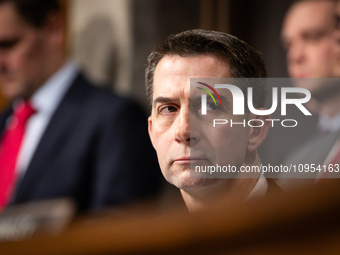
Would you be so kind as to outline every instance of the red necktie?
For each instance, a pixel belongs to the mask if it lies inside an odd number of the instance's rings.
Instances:
[[[11,121],[6,129],[3,134],[0,141],[0,210],[6,206],[10,202],[14,189],[17,177],[15,170],[18,155],[24,135],[27,121],[31,115],[35,113],[35,111],[30,105],[27,101],[23,101],[18,105],[14,111]]]

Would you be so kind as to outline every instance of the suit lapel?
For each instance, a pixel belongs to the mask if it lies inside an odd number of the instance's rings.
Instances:
[[[13,110],[14,109],[10,108],[6,110],[0,115],[0,137],[1,135],[4,130],[6,126],[6,123],[8,119],[12,114]]]
[[[332,133],[322,136],[318,137],[311,142],[311,143],[307,145],[305,150],[303,152],[304,157],[303,160],[300,160],[300,163],[317,164],[323,164],[325,160],[333,146],[335,142],[339,136],[339,131]]]
[[[48,166],[50,166],[57,152],[67,140],[72,131],[70,127],[74,126],[73,123],[77,123],[77,117],[81,115],[76,113],[81,109],[81,102],[84,96],[82,87],[85,85],[82,77],[80,74],[71,86],[53,115],[44,133],[28,168],[26,173],[19,186],[15,200],[19,200],[28,191],[34,190],[34,188],[48,171]]]

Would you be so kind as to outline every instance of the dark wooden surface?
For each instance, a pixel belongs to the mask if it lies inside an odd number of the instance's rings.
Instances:
[[[77,218],[68,229],[56,236],[49,235],[35,236],[25,241],[0,243],[0,254],[164,254],[326,254],[340,254],[340,223],[339,219],[340,211],[340,180],[333,180],[316,187],[311,187],[290,193],[273,194],[264,199],[251,201],[241,204],[236,203],[227,207],[220,205],[213,207],[208,211],[191,215],[186,210],[178,209],[159,212],[150,212],[145,208],[139,211],[138,206],[132,215],[121,218],[106,214],[90,215]]]

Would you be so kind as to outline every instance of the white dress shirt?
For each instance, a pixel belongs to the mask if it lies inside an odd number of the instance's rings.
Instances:
[[[28,120],[25,133],[20,149],[16,166],[16,170],[20,179],[24,176],[31,160],[52,116],[57,108],[59,104],[74,80],[79,70],[76,64],[72,62],[68,62],[63,66],[53,75],[47,80],[45,84],[37,90],[30,100],[32,106],[37,112]]]
[[[247,197],[246,200],[252,199],[258,197],[258,198],[263,197],[266,195],[268,188],[268,183],[264,175],[262,173],[258,180],[256,184],[252,190]]]
[[[340,114],[337,115],[331,118],[325,115],[320,115],[318,125],[318,129],[323,133],[331,132],[335,132],[340,129]]]

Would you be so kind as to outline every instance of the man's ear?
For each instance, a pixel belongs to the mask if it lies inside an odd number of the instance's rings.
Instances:
[[[248,142],[247,149],[249,151],[256,151],[256,150],[262,143],[266,137],[269,130],[271,121],[267,121],[265,120],[271,119],[270,115],[255,115],[251,113],[249,115],[249,119],[256,119],[259,121],[251,121],[251,125],[256,127],[250,127],[250,134]]]
[[[62,15],[58,12],[52,12],[48,14],[48,15],[45,22],[44,28],[47,34],[52,47],[56,49],[60,49],[64,44],[65,38],[65,34],[64,21]]]
[[[153,140],[152,131],[152,118],[150,115],[148,118],[148,131],[151,142],[154,148],[155,148]]]

